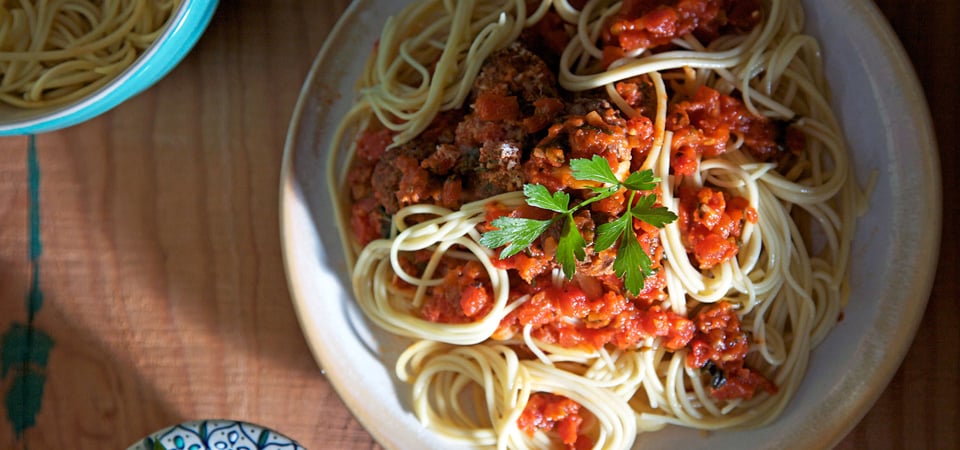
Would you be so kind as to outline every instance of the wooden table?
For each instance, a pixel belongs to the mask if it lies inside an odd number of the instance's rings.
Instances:
[[[150,432],[189,419],[225,417],[255,422],[279,429],[310,448],[373,448],[377,445],[348,412],[313,361],[296,320],[283,272],[278,225],[278,185],[285,130],[302,82],[312,60],[347,1],[231,0],[222,2],[207,33],[185,61],[155,87],[97,119],[63,131],[37,136],[33,153],[26,137],[0,138],[0,334],[29,323],[53,344],[48,356],[33,372],[46,377],[35,425],[18,438],[9,422],[0,420],[0,448],[122,449]],[[840,448],[960,448],[960,327],[958,242],[948,238],[942,245],[939,271],[926,314],[913,347],[889,387],[858,427],[841,443]],[[913,59],[936,121],[944,179],[949,182],[960,176],[958,90],[960,63],[955,46],[960,36],[960,3],[950,0],[927,1],[877,0]],[[959,195],[945,191],[944,231],[960,227]],[[0,392],[6,392],[13,382],[13,371],[0,380]]]

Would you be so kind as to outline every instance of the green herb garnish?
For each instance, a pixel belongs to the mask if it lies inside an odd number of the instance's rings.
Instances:
[[[546,187],[536,184],[525,184],[523,190],[528,205],[558,213],[551,218],[546,220],[505,217],[498,218],[491,222],[496,229],[483,234],[479,243],[493,249],[505,246],[499,257],[508,258],[526,249],[544,232],[557,221],[562,221],[562,228],[555,256],[568,280],[574,276],[577,261],[582,261],[586,256],[585,250],[588,244],[575,225],[574,213],[585,206],[609,197],[624,189],[630,191],[627,205],[632,205],[621,217],[597,227],[597,237],[593,243],[595,252],[606,250],[619,242],[613,268],[616,275],[622,279],[627,290],[635,296],[643,289],[645,278],[653,275],[652,262],[638,241],[633,228],[633,220],[637,219],[659,228],[677,219],[676,215],[664,207],[655,207],[656,195],[639,193],[654,189],[660,180],[649,170],[632,173],[622,182],[617,179],[605,158],[596,155],[589,159],[574,159],[570,161],[573,178],[582,181],[593,181],[605,184],[601,187],[590,187],[595,195],[570,208],[570,195],[562,191],[551,193]]]

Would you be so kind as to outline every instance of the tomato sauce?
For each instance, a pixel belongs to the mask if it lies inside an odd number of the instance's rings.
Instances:
[[[726,400],[738,398],[749,399],[760,389],[774,394],[777,388],[761,374],[744,366],[744,360],[748,351],[748,336],[741,328],[741,324],[731,304],[727,302],[720,302],[704,309],[695,316],[696,333],[688,343],[687,366],[693,368],[702,368],[710,371],[713,379],[710,395],[721,400]]]
[[[700,86],[692,98],[673,103],[669,106],[666,129],[673,132],[671,168],[676,175],[691,175],[696,171],[700,157],[715,157],[725,152],[734,134],[743,140],[743,148],[758,161],[771,161],[787,150],[799,152],[805,144],[802,134],[790,131],[788,124],[752,114],[740,100],[705,86]]]
[[[650,305],[640,301],[629,299],[613,290],[607,290],[599,297],[591,298],[580,288],[572,283],[560,287],[549,285],[534,292],[529,299],[502,320],[496,335],[507,336],[517,334],[526,326],[532,326],[531,336],[539,340],[569,348],[599,349],[609,344],[622,349],[636,348],[645,338],[663,337],[663,345],[672,350],[683,348],[692,337],[694,330],[693,322],[670,311],[664,311],[658,304]]]
[[[708,187],[692,188],[683,186],[678,190],[679,200],[678,223],[685,248],[701,269],[709,269],[734,257],[739,249],[739,239],[746,222],[755,223],[759,220],[755,209],[750,206],[747,199]]]
[[[376,199],[372,197],[366,197],[361,200],[356,202],[351,208],[350,226],[356,238],[361,245],[365,245],[381,237],[386,234],[385,229],[389,224],[389,219],[378,211]]]
[[[665,46],[676,38],[691,34],[707,44],[721,34],[740,34],[748,31],[757,25],[762,17],[760,0],[623,0],[620,12],[613,19],[607,31],[609,47],[617,47],[626,52],[642,48],[649,49]]]
[[[587,437],[579,434],[580,427],[584,419],[580,414],[580,404],[564,396],[542,392],[538,392],[531,395],[523,412],[517,422],[519,428],[532,437],[536,431],[550,432],[554,430],[567,449],[588,449],[593,447],[593,442]]]
[[[585,185],[573,179],[568,166],[569,159],[582,158],[590,158],[595,155],[603,157],[615,168],[621,163],[633,161],[634,155],[642,155],[648,153],[653,141],[653,124],[647,117],[624,119],[612,108],[607,108],[601,111],[591,111],[583,115],[570,115],[563,121],[550,126],[546,135],[533,150],[529,159],[524,165],[524,174],[526,182],[544,185],[552,191],[568,188],[581,188]]]
[[[422,306],[420,313],[423,318],[432,322],[447,323],[468,323],[486,315],[493,306],[493,296],[486,270],[478,261],[470,261],[460,264],[449,262],[442,266],[446,271],[442,285],[429,289],[429,296]]]

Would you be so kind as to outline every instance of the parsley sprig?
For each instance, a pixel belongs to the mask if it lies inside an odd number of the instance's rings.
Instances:
[[[482,234],[480,243],[491,249],[504,247],[500,254],[501,259],[510,257],[526,249],[555,222],[562,221],[562,228],[557,246],[555,257],[567,278],[572,278],[576,269],[576,262],[585,260],[587,243],[576,226],[574,219],[574,213],[592,203],[605,199],[624,189],[629,190],[628,205],[632,205],[618,219],[599,225],[593,245],[596,253],[618,245],[613,268],[616,275],[623,280],[627,290],[635,296],[643,289],[645,279],[653,275],[652,262],[638,241],[633,228],[633,219],[640,220],[659,228],[676,220],[677,216],[666,208],[654,206],[657,199],[656,194],[642,194],[654,189],[660,180],[649,170],[632,173],[622,182],[616,177],[605,158],[595,155],[590,159],[574,159],[570,161],[573,177],[578,180],[600,182],[602,186],[591,186],[594,195],[571,207],[569,194],[563,191],[551,192],[544,186],[537,184],[527,184],[522,187],[528,205],[557,213],[552,218],[545,220],[509,217],[500,217],[490,223],[497,229]]]

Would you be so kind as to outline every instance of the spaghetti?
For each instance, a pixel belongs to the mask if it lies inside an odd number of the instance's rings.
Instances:
[[[62,105],[83,97],[97,90],[124,71],[163,31],[181,0],[152,1],[148,0],[45,0],[37,1],[13,0],[0,7],[0,102],[19,108],[35,108]]]
[[[804,13],[798,1],[475,1],[431,1],[416,2],[388,22],[360,83],[359,98],[334,137],[328,175],[337,205],[358,304],[373,324],[414,341],[397,362],[397,376],[412,385],[412,408],[425,426],[450,439],[481,447],[514,448],[566,447],[629,448],[637,433],[658,430],[669,424],[705,430],[762,425],[776,418],[799,386],[812,350],[838,321],[846,300],[849,251],[856,219],[866,203],[852,176],[845,142],[828,103],[817,41],[803,32]],[[543,224],[520,253],[484,246],[486,234],[517,224]],[[628,241],[635,239],[647,259],[641,290],[632,290],[621,269]],[[600,183],[579,169],[590,161],[604,165],[616,179]],[[549,211],[532,198],[530,186],[541,185],[560,205]],[[674,220],[646,222],[640,205],[672,211]],[[621,223],[620,248],[601,245],[614,222]],[[650,175],[654,185],[630,188],[629,177]],[[563,264],[562,251],[575,256],[575,271]]]

